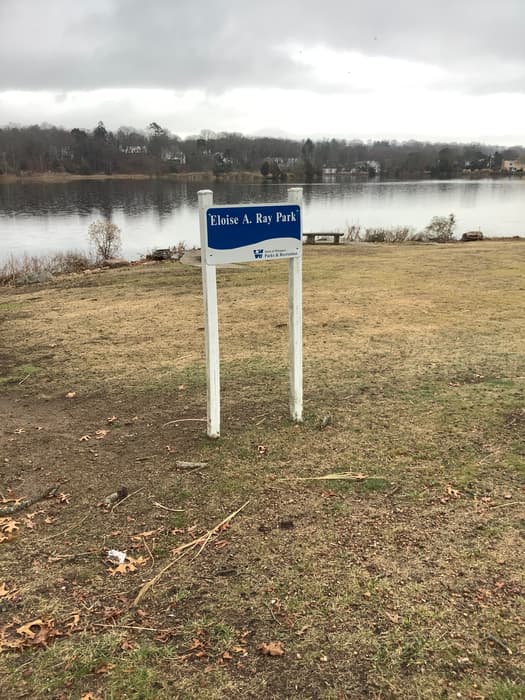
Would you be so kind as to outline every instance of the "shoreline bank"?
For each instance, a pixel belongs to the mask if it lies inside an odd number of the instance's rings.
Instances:
[[[24,175],[0,175],[0,184],[10,184],[22,182],[33,183],[37,182],[54,184],[66,182],[83,181],[126,180],[171,180],[179,182],[212,181],[241,182],[263,182],[264,178],[260,173],[247,171],[238,171],[217,176],[210,171],[196,172],[153,174],[138,173],[130,174],[91,174],[87,175],[67,173],[36,173]]]
[[[0,174],[0,184],[29,183],[47,183],[52,184],[78,181],[135,180],[139,181],[148,180],[171,180],[177,182],[213,182],[266,183],[273,184],[273,180],[266,178],[258,171],[237,171],[216,175],[211,171],[152,174],[140,173],[121,173],[107,174],[103,173],[87,174],[59,173],[50,172],[19,175],[9,174]],[[525,177],[494,174],[490,175],[465,174],[450,179],[428,178],[423,177],[407,179],[378,178],[381,182],[417,182],[424,181],[447,182],[460,180],[479,182],[485,180],[517,180],[525,183]],[[351,176],[344,175],[332,180],[316,179],[306,184],[317,184],[329,182],[346,182]],[[290,176],[283,184],[297,185],[305,183]],[[360,178],[354,176],[356,182],[376,182],[377,178]]]

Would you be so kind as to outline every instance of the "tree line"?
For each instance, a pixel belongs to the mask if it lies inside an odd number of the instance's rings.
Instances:
[[[233,171],[259,172],[268,179],[283,180],[291,175],[308,180],[320,177],[325,168],[365,176],[379,175],[390,178],[410,178],[427,176],[448,178],[459,175],[466,170],[494,172],[501,170],[503,161],[525,159],[525,148],[519,146],[502,149],[484,144],[435,143],[412,141],[401,142],[389,140],[367,141],[338,139],[306,140],[264,137],[249,137],[239,133],[216,133],[205,129],[198,135],[181,138],[153,121],[144,131],[122,126],[116,131],[108,130],[102,121],[91,130],[76,128],[70,130],[45,124],[28,126],[8,125],[0,129],[0,173],[21,175],[30,173],[113,174],[158,174],[213,171],[217,175]]]

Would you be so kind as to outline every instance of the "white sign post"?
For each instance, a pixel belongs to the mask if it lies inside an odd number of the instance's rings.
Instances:
[[[302,352],[302,255],[289,259],[289,291],[288,295],[289,315],[289,339],[290,415],[295,422],[303,422],[303,375]],[[288,202],[294,202],[301,207],[302,201],[302,188],[290,188],[288,192]],[[300,232],[302,241],[302,216],[301,218]]]
[[[290,375],[290,416],[296,422],[302,422],[303,406],[302,333],[302,188],[290,188],[288,192],[288,204],[225,206],[213,206],[213,193],[209,190],[198,191],[201,250],[201,258],[204,305],[206,367],[207,379],[207,433],[210,438],[220,437],[220,377],[218,315],[216,277],[216,265],[226,263],[265,260],[289,259],[289,353]]]

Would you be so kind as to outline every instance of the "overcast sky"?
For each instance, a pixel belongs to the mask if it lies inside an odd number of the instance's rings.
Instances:
[[[0,125],[42,123],[93,128],[100,119],[112,130],[124,125],[145,128],[152,120],[182,136],[207,130],[294,136],[479,141],[504,145],[525,144],[525,0],[265,0],[70,0],[0,0]]]

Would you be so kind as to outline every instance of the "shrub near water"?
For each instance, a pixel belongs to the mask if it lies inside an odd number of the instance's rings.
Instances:
[[[98,262],[103,262],[120,255],[121,249],[121,231],[117,225],[108,221],[98,221],[92,223],[89,227],[88,232],[88,236],[95,249],[96,258]]]
[[[445,242],[449,242],[453,240],[456,226],[456,216],[452,213],[445,217],[434,216],[431,221],[423,231],[417,232],[411,227],[407,226],[387,227],[370,227],[363,230],[359,224],[347,225],[347,231],[344,237],[346,242],[393,243],[400,243],[413,240],[418,241]]]
[[[37,256],[26,254],[20,257],[10,256],[6,262],[0,267],[0,285],[21,284],[43,281],[45,276],[80,272],[93,266],[93,259],[84,253],[77,251],[69,251],[46,256]]]

